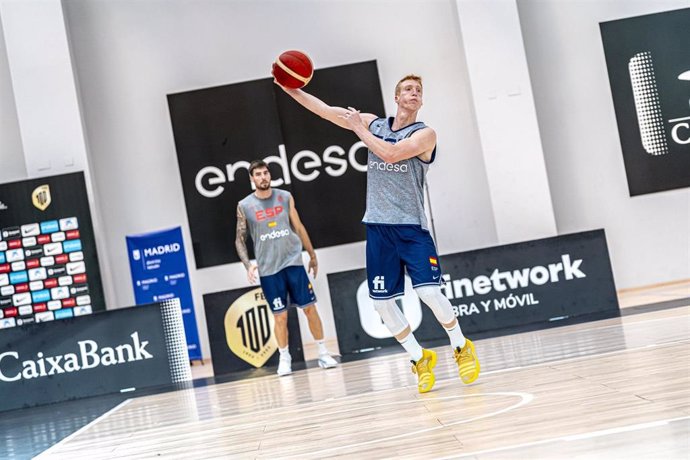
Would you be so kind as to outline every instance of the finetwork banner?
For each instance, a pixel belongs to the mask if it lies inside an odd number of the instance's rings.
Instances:
[[[191,360],[202,360],[198,331],[197,327],[181,228],[176,227],[171,229],[126,237],[132,279],[136,303],[143,304],[168,300],[176,298],[180,300],[189,356]]]
[[[617,315],[619,310],[604,230],[586,232],[440,256],[444,284],[441,289],[448,299],[466,334],[516,327],[590,315]],[[340,350],[343,355],[396,344],[377,313],[368,294],[365,269],[360,269],[341,273],[327,274]],[[408,278],[406,282],[406,294],[398,303],[419,340],[430,341],[448,337],[429,310],[420,302]]]
[[[686,187],[690,186],[690,73],[689,45],[690,41],[690,8],[600,23],[601,32],[628,183],[631,196]]]
[[[315,247],[319,248],[365,240],[365,231],[360,222],[364,213],[367,163],[367,148],[352,132],[336,126],[307,111],[275,85],[269,78],[169,95],[168,100],[195,259],[198,269],[239,261],[234,245],[236,226],[236,210],[238,202],[252,191],[248,174],[249,162],[262,158],[269,164],[273,185],[290,191]],[[384,115],[384,108],[376,61],[372,61],[317,70],[306,90],[333,105],[358,107],[361,111]]]

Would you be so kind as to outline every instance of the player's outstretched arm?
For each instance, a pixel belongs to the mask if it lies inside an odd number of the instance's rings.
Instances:
[[[301,105],[317,115],[343,128],[351,130],[352,128],[341,117],[347,113],[347,109],[336,106],[330,106],[318,98],[300,89],[293,89],[284,87],[274,80],[274,83],[280,87],[289,95]],[[361,114],[362,121],[367,128],[370,123],[378,117],[372,114]]]
[[[251,264],[248,254],[248,250],[246,245],[247,223],[246,218],[241,208],[238,203],[237,212],[237,221],[235,245],[237,253],[247,272],[247,278],[250,283],[254,284],[256,281],[257,266]]]
[[[306,229],[301,220],[298,213],[292,196],[290,196],[289,203],[289,214],[290,222],[295,232],[299,237],[304,248],[310,256],[310,260],[308,269],[316,279],[318,268],[318,261],[312,244]]]

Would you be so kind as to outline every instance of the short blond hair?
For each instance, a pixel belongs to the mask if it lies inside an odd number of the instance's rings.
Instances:
[[[397,97],[400,93],[401,89],[401,85],[404,81],[409,80],[413,80],[417,82],[423,87],[422,81],[422,77],[414,74],[409,74],[400,79],[399,81],[396,85],[395,90],[395,94]]]

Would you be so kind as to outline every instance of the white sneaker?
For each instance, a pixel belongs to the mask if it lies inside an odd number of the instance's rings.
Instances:
[[[288,375],[292,373],[291,362],[291,354],[281,354],[280,356],[278,369],[277,370],[277,375],[282,376]]]
[[[325,369],[337,367],[338,364],[336,360],[328,354],[321,354],[323,355],[319,355],[318,362],[319,367]]]

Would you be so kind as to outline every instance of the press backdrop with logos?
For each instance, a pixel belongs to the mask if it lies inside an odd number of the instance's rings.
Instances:
[[[88,199],[83,172],[67,174],[0,184],[0,329],[85,315],[104,310],[106,306],[104,298]]]

